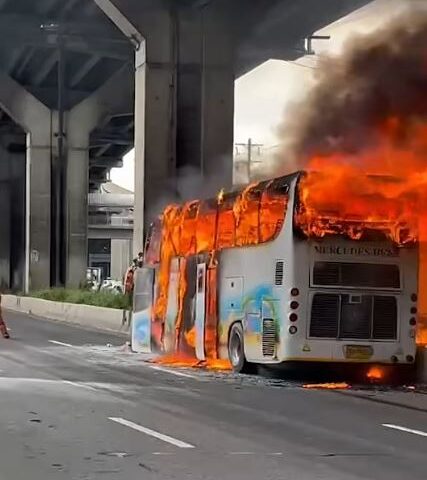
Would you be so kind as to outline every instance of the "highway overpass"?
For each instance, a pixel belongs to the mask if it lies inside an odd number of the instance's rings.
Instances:
[[[136,144],[136,195],[134,250],[141,250],[144,224],[168,201],[209,193],[231,184],[232,164],[234,79],[269,58],[295,59],[305,53],[304,40],[322,27],[366,4],[366,0],[187,0],[0,0],[0,180],[3,184],[0,207],[5,235],[0,242],[0,284],[17,289],[41,288],[53,284],[78,285],[86,268],[88,228],[88,194],[104,182],[110,167],[120,165],[122,155]]]

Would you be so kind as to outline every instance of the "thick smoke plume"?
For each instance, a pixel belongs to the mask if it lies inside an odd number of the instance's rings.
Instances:
[[[373,34],[351,40],[346,46],[344,55],[336,58],[323,58],[319,65],[318,82],[302,103],[292,107],[288,120],[281,127],[280,134],[284,144],[284,151],[278,163],[275,174],[299,168],[305,168],[312,156],[329,155],[338,152],[354,159],[353,155],[374,148],[381,138],[381,130],[391,119],[399,119],[393,134],[393,140],[400,149],[410,140],[413,127],[427,122],[427,15],[425,11],[412,11],[401,16]]]

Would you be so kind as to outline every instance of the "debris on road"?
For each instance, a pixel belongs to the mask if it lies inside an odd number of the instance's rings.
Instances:
[[[310,384],[305,384],[304,383],[303,388],[310,389],[328,389],[332,390],[343,389],[347,389],[351,388],[351,386],[344,382],[340,382],[342,383],[330,383]]]

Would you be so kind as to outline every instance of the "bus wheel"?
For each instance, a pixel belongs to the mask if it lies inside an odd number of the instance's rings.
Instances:
[[[232,327],[230,332],[228,346],[228,353],[230,362],[232,366],[234,372],[241,373],[250,373],[252,369],[251,368],[252,365],[247,362],[245,357],[244,350],[244,338],[242,325],[239,323],[235,323]]]

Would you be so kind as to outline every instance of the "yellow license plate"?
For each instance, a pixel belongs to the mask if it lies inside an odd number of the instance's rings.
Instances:
[[[345,355],[347,359],[360,360],[366,360],[371,358],[373,354],[373,348],[370,346],[357,346],[347,345],[345,348]]]

